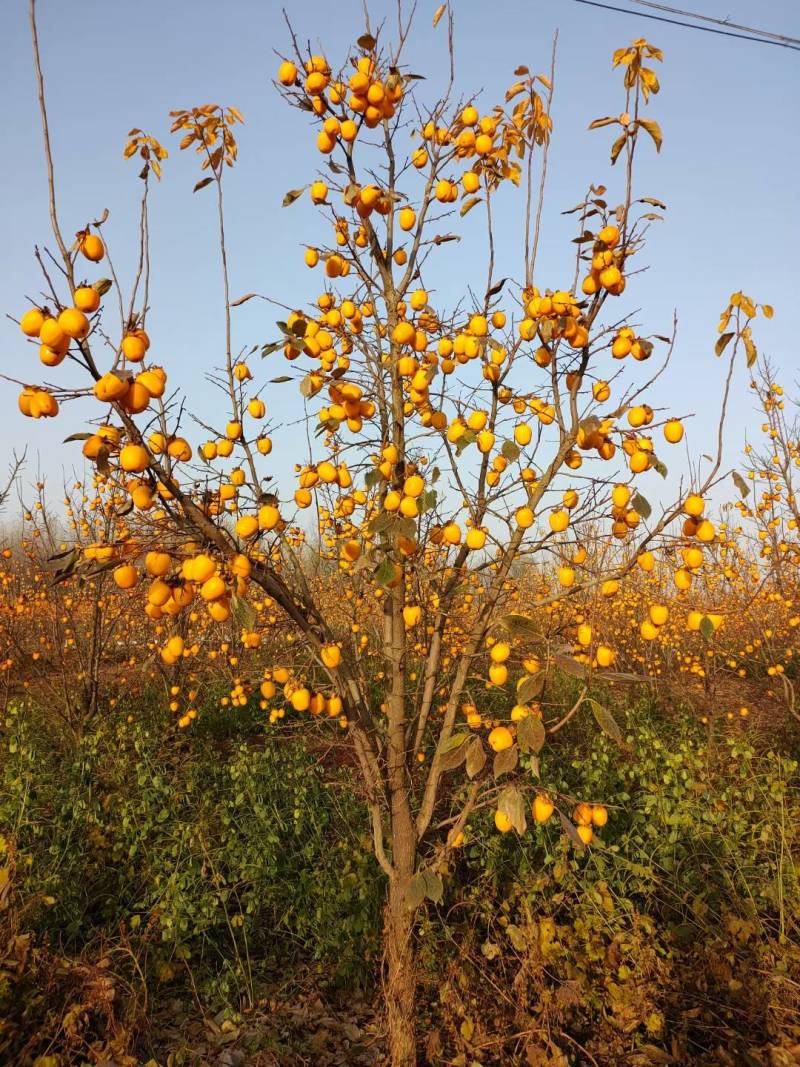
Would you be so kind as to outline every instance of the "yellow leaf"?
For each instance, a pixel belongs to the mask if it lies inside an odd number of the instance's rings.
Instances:
[[[663,140],[663,136],[659,125],[655,120],[645,119],[637,119],[637,125],[645,129],[654,141],[657,151],[660,151]]]
[[[433,20],[433,27],[436,28],[444,13],[447,7],[447,3],[442,3],[437,9],[434,15]]]
[[[764,315],[767,319],[771,319],[774,314],[774,310],[772,306],[767,304],[762,304],[761,308]]]

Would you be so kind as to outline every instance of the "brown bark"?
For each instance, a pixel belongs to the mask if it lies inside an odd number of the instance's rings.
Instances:
[[[406,903],[404,887],[396,879],[390,884],[384,916],[384,934],[386,977],[384,990],[386,1006],[387,1042],[391,1067],[416,1067],[418,1061],[415,1028],[416,972],[413,939],[413,913]]]

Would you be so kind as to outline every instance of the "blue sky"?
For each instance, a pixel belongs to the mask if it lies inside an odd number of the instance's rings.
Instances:
[[[775,319],[758,323],[756,341],[778,364],[784,384],[790,384],[798,365],[794,321],[798,280],[798,101],[800,54],[586,7],[569,0],[497,0],[492,4],[455,0],[457,79],[466,96],[478,91],[486,108],[501,99],[518,63],[546,71],[554,29],[559,31],[554,137],[538,281],[544,287],[560,288],[570,281],[574,218],[559,214],[581,200],[588,181],[609,185],[609,202],[621,200],[623,175],[608,165],[609,131],[586,131],[592,118],[621,111],[621,78],[609,65],[613,49],[643,35],[664,49],[660,91],[648,111],[662,126],[665,141],[659,157],[648,144],[640,154],[636,190],[667,202],[666,221],[654,227],[646,259],[653,267],[633,282],[622,299],[650,333],[668,333],[674,308],[679,316],[679,342],[660,397],[677,412],[696,412],[689,435],[693,454],[711,449],[723,367],[712,355],[718,314],[736,288],[775,306]],[[219,409],[217,396],[201,375],[223,357],[223,326],[210,190],[191,196],[197,163],[168,137],[168,110],[212,101],[235,105],[244,113],[239,164],[227,180],[228,230],[233,296],[254,290],[298,306],[318,292],[320,277],[304,267],[301,248],[327,231],[306,199],[285,210],[279,204],[285,190],[305,184],[320,165],[313,132],[270,85],[277,63],[273,50],[289,50],[279,4],[264,0],[136,0],[86,0],[78,7],[59,0],[39,0],[39,27],[46,78],[62,228],[69,236],[108,207],[111,219],[104,230],[124,281],[130,280],[136,245],[137,167],[121,158],[127,130],[136,125],[160,138],[172,150],[152,199],[153,300],[148,324],[155,358],[169,370],[171,384],[185,386],[203,415]],[[3,203],[2,311],[19,315],[40,288],[32,246],[51,241],[25,0],[7,0],[0,11],[0,89],[8,118],[0,183]],[[75,403],[58,420],[33,422],[17,414],[15,386],[0,389],[0,458],[25,441],[50,478],[81,463],[78,444],[54,448],[67,434],[81,429],[96,407]],[[299,37],[320,44],[336,66],[363,28],[360,0],[341,0],[335,7],[310,0],[289,6]],[[443,249],[436,278],[441,296],[450,300],[484,277],[478,211],[464,221],[465,242]],[[774,0],[756,7],[746,0],[694,0],[697,10],[800,37],[800,6],[793,0]],[[431,29],[434,0],[420,0],[418,24],[406,51],[416,71],[427,76],[422,98],[432,95],[445,70],[444,28]],[[521,197],[508,190],[497,203],[498,274],[518,273]],[[39,379],[39,363],[13,323],[0,319],[0,351],[7,372],[26,381]],[[235,312],[235,348],[274,339],[276,315],[262,302],[252,301]],[[748,427],[758,429],[744,372],[737,379],[728,434],[728,461],[734,461]],[[295,430],[278,437],[271,461],[278,476],[297,460]],[[302,410],[285,387],[264,397],[271,411]],[[373,18],[393,17],[394,1],[372,4]],[[275,355],[268,376],[283,372]]]

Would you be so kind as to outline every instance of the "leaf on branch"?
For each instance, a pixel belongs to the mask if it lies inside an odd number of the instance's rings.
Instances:
[[[375,581],[379,584],[384,586],[393,581],[396,576],[394,566],[388,559],[384,559],[376,569],[373,576]]]
[[[245,630],[251,630],[255,627],[257,620],[257,613],[251,604],[242,597],[234,596],[231,601],[231,612],[234,620],[238,626]]]
[[[715,632],[713,622],[707,615],[704,615],[700,623],[699,631],[705,640],[711,640],[713,637]]]
[[[508,632],[510,636],[518,638],[527,638],[542,641],[542,635],[533,619],[525,615],[517,613],[511,613],[500,619],[500,625]]]
[[[292,381],[291,376],[283,375],[270,380],[270,384],[283,384]]]
[[[562,653],[555,653],[554,660],[557,666],[565,673],[574,677],[581,678],[585,678],[588,673],[588,669],[587,665],[579,662],[569,655]]]
[[[195,193],[200,190],[209,185],[214,179],[213,177],[209,176],[197,182],[194,187],[193,190]]]
[[[513,73],[515,77],[522,77],[530,74],[530,72],[528,67],[524,65],[520,65],[515,69]]]
[[[716,342],[714,351],[717,357],[721,356],[726,347],[734,336],[734,332],[728,332],[722,334]]]
[[[105,295],[112,287],[113,283],[111,279],[105,278],[101,278],[94,282],[91,287],[101,296]]]
[[[623,735],[612,713],[605,707],[595,700],[590,698],[589,702],[596,720],[602,731],[613,740],[617,745],[623,745]]]
[[[619,123],[619,117],[608,116],[608,117],[599,118],[592,121],[589,125],[588,129],[590,130],[600,128],[615,123]]]
[[[447,8],[447,4],[442,2],[436,10],[433,17],[433,28],[436,28],[442,17]]]
[[[471,197],[462,203],[459,213],[462,218],[477,204],[481,202],[482,198],[478,197]]]
[[[294,203],[303,193],[306,187],[301,187],[303,188],[289,190],[284,196],[282,200],[282,207],[287,207]]]
[[[662,478],[666,478],[668,473],[668,469],[664,463],[657,457],[651,455],[651,468],[656,470],[660,474]]]
[[[365,33],[358,38],[356,42],[360,48],[366,51],[371,51],[375,49],[377,42],[374,36]]]
[[[541,720],[532,715],[528,715],[518,723],[517,732],[517,739],[521,750],[526,753],[540,753],[545,741],[545,729]]]
[[[743,477],[736,470],[732,474],[732,478],[737,489],[742,497],[745,498],[750,494],[750,488]]]
[[[468,778],[473,779],[482,771],[486,763],[486,752],[481,738],[477,736],[473,736],[467,747],[466,756],[466,771]]]
[[[637,125],[646,130],[653,140],[656,146],[657,152],[659,152],[663,142],[663,136],[659,124],[654,120],[641,118],[637,120]]]
[[[529,675],[522,678],[516,692],[516,699],[519,704],[526,704],[535,699],[540,695],[543,688],[546,676],[544,672],[540,672],[534,675]]]
[[[515,744],[509,748],[502,750],[495,755],[493,763],[493,775],[496,780],[505,774],[513,772],[516,768],[518,763],[518,756],[519,750]]]
[[[667,210],[667,205],[663,202],[653,197],[643,197],[638,201],[644,203],[660,208],[662,210]]]
[[[236,307],[240,306],[258,295],[254,292],[250,292],[237,299],[230,304],[231,307]]]
[[[527,826],[525,811],[525,804],[521,792],[515,786],[507,786],[498,797],[497,809],[507,816],[515,830],[520,834],[524,834]]]
[[[631,507],[642,516],[645,520],[649,519],[652,513],[652,508],[648,500],[642,496],[639,492],[636,492],[631,500]]]
[[[410,881],[406,893],[406,903],[410,909],[414,910],[422,904],[425,899],[429,899],[434,903],[440,903],[443,897],[443,881],[440,875],[431,870],[417,872]]]
[[[610,156],[612,165],[615,163],[626,142],[627,136],[627,132],[621,135],[613,144],[611,150],[611,156]]]
[[[520,452],[519,446],[512,440],[507,440],[502,443],[501,449],[502,455],[511,462],[515,461],[519,458]]]
[[[508,278],[504,277],[487,291],[484,298],[488,301],[494,296],[499,294]]]
[[[749,369],[756,363],[758,354],[756,346],[752,339],[752,335],[750,327],[746,327],[742,332],[742,339],[745,347],[746,355],[746,364]]]
[[[570,840],[580,851],[584,851],[585,847],[574,826],[570,820],[559,811],[558,813],[561,822],[562,828]]]
[[[443,770],[452,770],[458,767],[466,759],[467,751],[467,747],[465,743],[471,736],[465,733],[452,735],[439,750],[439,757],[441,766]]]
[[[77,432],[70,435],[62,441],[64,443],[68,443],[78,441],[84,441],[94,436],[91,432]]]
[[[460,241],[461,239],[460,235],[452,234],[446,234],[444,235],[437,235],[432,239],[432,243],[438,246],[445,243],[453,241]]]

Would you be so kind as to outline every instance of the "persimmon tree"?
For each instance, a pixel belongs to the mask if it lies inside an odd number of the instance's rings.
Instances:
[[[305,196],[318,208],[319,230],[303,256],[323,279],[311,304],[295,294],[274,294],[288,311],[253,348],[235,346],[235,309],[246,300],[269,300],[255,291],[235,300],[229,288],[224,175],[236,162],[241,115],[233,106],[205,105],[171,112],[172,130],[200,161],[196,192],[213,197],[223,283],[224,349],[213,375],[226,411],[221,423],[188,416],[193,400],[172,390],[146,328],[151,305],[148,201],[167,152],[157,139],[135,128],[123,151],[139,165],[142,188],[138,263],[132,287],[124,294],[105,244],[106,214],[66,238],[58,212],[33,0],[31,15],[55,250],[39,254],[46,290],[19,319],[45,367],[60,368],[57,382],[22,384],[19,409],[33,418],[57,416],[74,397],[94,396],[100,413],[92,427],[74,433],[113,514],[101,561],[96,546],[69,559],[69,573],[91,575],[106,567],[122,590],[147,582],[145,611],[162,637],[160,659],[175,670],[190,654],[185,629],[200,610],[238,630],[252,666],[239,665],[275,726],[288,717],[316,734],[333,732],[359,769],[377,862],[387,878],[384,932],[388,1044],[394,1067],[416,1063],[414,930],[419,908],[442,897],[449,861],[480,812],[493,812],[497,831],[520,833],[555,816],[576,849],[584,849],[609,816],[600,798],[563,797],[541,780],[538,755],[550,736],[583,711],[616,739],[621,731],[590,685],[631,676],[615,672],[615,650],[592,623],[592,601],[613,598],[634,567],[648,571],[663,548],[716,538],[704,497],[722,476],[722,424],[740,342],[758,308],[739,310],[722,399],[717,457],[657,515],[638,485],[667,471],[651,434],[658,428],[666,448],[684,438],[683,422],[649,406],[675,344],[675,326],[658,335],[628,321],[623,300],[642,260],[647,231],[665,205],[634,190],[635,157],[661,147],[661,128],[645,111],[659,87],[654,68],[662,53],[643,39],[615,52],[612,65],[623,74],[622,113],[590,123],[614,131],[610,159],[621,179],[614,195],[594,183],[576,208],[575,254],[564,278],[540,280],[537,255],[542,227],[554,76],[518,67],[503,102],[488,107],[455,87],[452,13],[443,6],[434,20],[450,75],[442,96],[430,102],[406,54],[412,22],[401,15],[394,38],[369,26],[338,61],[304,48],[290,28],[276,87],[299,119],[298,136],[316,137],[321,170],[284,196],[284,209]],[[290,485],[270,460],[283,391],[293,386],[302,394],[309,450]],[[441,252],[460,240],[461,218],[482,212],[486,255],[463,263],[464,293],[450,306],[435,296]],[[519,217],[519,270],[516,278],[496,276],[496,217],[500,205]],[[582,679],[576,703],[558,708],[539,699],[554,669]],[[188,728],[198,711],[189,707],[178,722]],[[586,610],[561,611],[571,597]],[[100,281],[84,277],[102,262]]]

